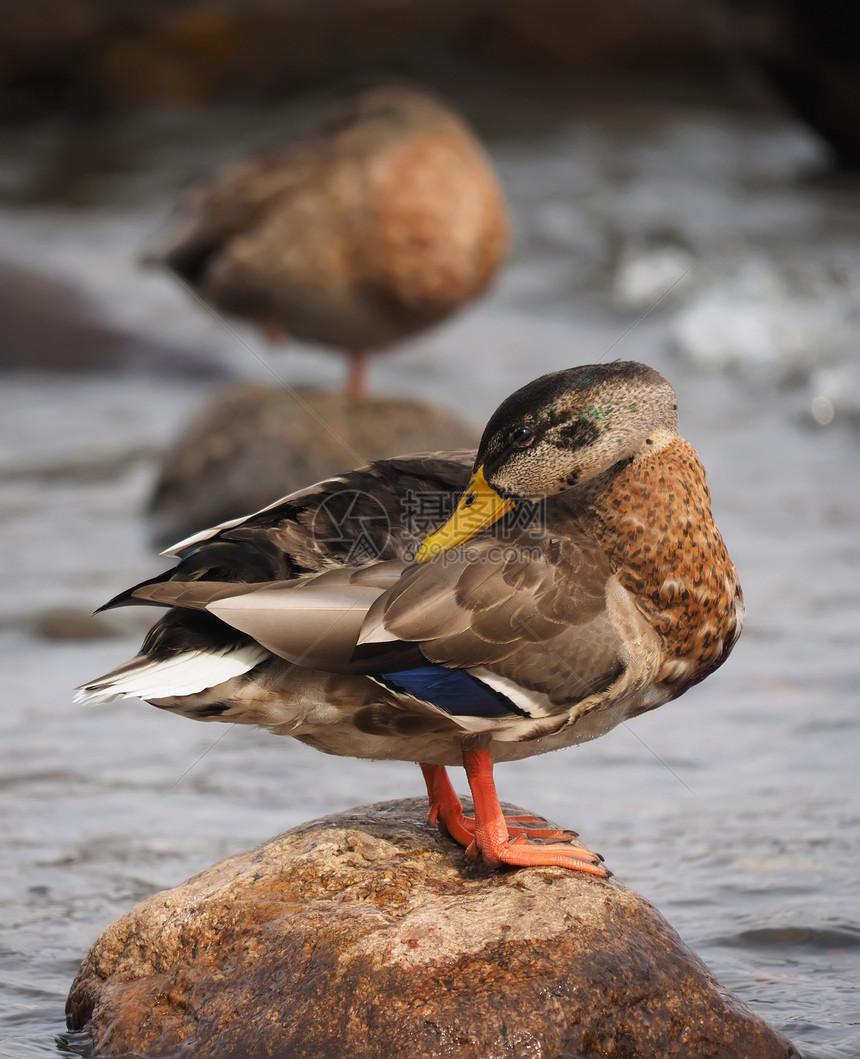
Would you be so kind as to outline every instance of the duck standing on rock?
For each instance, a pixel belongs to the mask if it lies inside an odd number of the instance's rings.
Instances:
[[[382,460],[293,494],[257,513],[198,534],[173,548],[177,567],[119,595],[107,607],[144,602],[171,608],[149,633],[137,658],[80,689],[81,701],[105,702],[126,694],[191,718],[260,725],[337,755],[421,762],[430,800],[431,819],[488,865],[557,865],[601,876],[607,874],[595,855],[537,817],[505,819],[494,789],[493,765],[580,743],[679,696],[723,663],[742,629],[743,603],[738,577],[713,519],[705,473],[694,449],[678,435],[676,395],[661,374],[638,362],[618,362],[573,368],[543,376],[508,397],[489,420],[476,453],[450,452]],[[444,769],[463,763],[474,799],[474,818],[466,817]]]
[[[462,119],[430,93],[403,83],[382,83],[347,94],[330,108],[316,132],[227,168],[210,182],[190,189],[181,202],[172,232],[146,259],[172,269],[217,309],[252,320],[273,340],[290,336],[347,351],[349,358],[349,392],[358,399],[365,391],[367,353],[382,351],[411,335],[441,321],[486,290],[508,250],[508,223],[504,197],[485,153]]]

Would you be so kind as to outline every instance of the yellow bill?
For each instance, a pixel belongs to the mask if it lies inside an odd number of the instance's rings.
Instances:
[[[425,562],[434,558],[442,552],[468,541],[484,529],[493,524],[514,506],[514,500],[502,497],[486,482],[482,467],[478,467],[451,518],[439,529],[429,535],[423,542],[415,557],[417,562]]]

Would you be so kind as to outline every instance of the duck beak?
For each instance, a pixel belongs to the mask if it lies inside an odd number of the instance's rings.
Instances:
[[[444,551],[466,542],[499,519],[514,506],[514,499],[501,497],[487,482],[481,465],[474,474],[451,518],[439,529],[429,535],[423,542],[415,557],[416,562],[425,562],[433,559]]]

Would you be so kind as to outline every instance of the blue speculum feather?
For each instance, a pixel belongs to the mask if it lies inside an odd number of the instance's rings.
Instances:
[[[498,717],[514,715],[529,716],[502,693],[493,689],[474,676],[463,670],[452,669],[439,665],[429,664],[422,667],[387,673],[375,674],[376,679],[395,692],[408,693],[455,716]]]

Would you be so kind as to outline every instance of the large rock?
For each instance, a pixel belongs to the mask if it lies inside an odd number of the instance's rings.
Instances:
[[[163,547],[208,526],[258,510],[288,493],[375,459],[415,452],[477,446],[479,432],[442,408],[404,399],[370,398],[356,402],[343,393],[309,389],[273,388],[249,382],[227,390],[204,408],[166,457],[149,506],[153,538]]]
[[[461,849],[426,825],[426,803],[418,799],[377,804],[304,824],[249,852],[241,853],[140,904],[107,929],[86,957],[67,1002],[69,1026],[92,1034],[95,1057],[195,1055],[196,1059],[347,1056],[353,1059],[455,1056],[462,1059],[524,1055],[572,1059],[602,1056],[773,1059],[800,1055],[790,1044],[719,986],[654,908],[619,883],[554,868],[493,872],[467,861]]]

